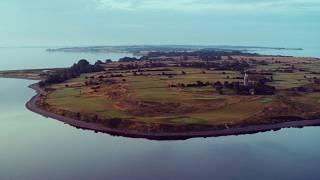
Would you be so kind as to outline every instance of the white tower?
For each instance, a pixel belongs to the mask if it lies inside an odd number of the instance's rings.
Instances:
[[[249,76],[247,72],[246,72],[244,76],[244,86],[248,86],[249,84]]]

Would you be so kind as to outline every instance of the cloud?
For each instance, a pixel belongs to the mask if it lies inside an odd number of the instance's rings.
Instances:
[[[225,11],[229,10],[236,11],[258,11],[281,10],[320,10],[320,2],[317,0],[96,0],[98,3],[98,8],[101,9],[126,10],[162,10],[185,11]]]

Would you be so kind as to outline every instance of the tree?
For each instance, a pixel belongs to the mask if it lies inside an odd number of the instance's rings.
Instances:
[[[112,60],[111,59],[107,59],[106,58],[105,63],[112,63]]]
[[[134,62],[139,60],[135,57],[130,58],[132,57],[122,57],[124,58],[120,58],[119,61],[120,62]]]
[[[94,63],[100,65],[104,63],[100,60],[98,60]]]
[[[81,67],[85,67],[91,64],[85,59],[82,59],[78,61],[77,65]]]

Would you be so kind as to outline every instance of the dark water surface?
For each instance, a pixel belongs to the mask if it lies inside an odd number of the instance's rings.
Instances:
[[[0,79],[0,180],[67,180],[71,179],[84,180],[111,180],[115,179],[124,180],[202,180],[225,179],[261,180],[280,179],[296,180],[305,179],[319,179],[320,175],[319,167],[320,161],[320,127],[311,127],[300,129],[286,129],[275,132],[270,132],[247,135],[212,138],[198,138],[181,141],[154,141],[121,137],[115,137],[105,134],[88,131],[80,130],[52,119],[48,119],[28,111],[25,107],[25,103],[35,94],[27,86],[35,81],[7,79]],[[73,61],[59,61],[62,65]],[[14,62],[8,62],[11,68]],[[5,67],[2,60],[0,67]],[[41,61],[38,65],[45,63]]]

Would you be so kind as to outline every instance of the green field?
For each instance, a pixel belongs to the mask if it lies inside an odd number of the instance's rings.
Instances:
[[[119,85],[112,85],[101,90],[103,92],[92,93],[88,92],[88,87],[83,86],[77,87],[65,87],[65,84],[71,85],[81,83],[85,77],[74,79],[62,84],[51,86],[57,90],[50,93],[46,100],[51,106],[75,112],[94,113],[106,118],[133,118],[139,121],[149,121],[161,123],[194,124],[207,124],[236,123],[253,115],[257,112],[263,109],[264,106],[273,100],[265,102],[263,97],[239,97],[230,95],[220,96],[213,87],[206,87],[196,88],[194,87],[181,89],[169,88],[168,84],[175,82],[184,83],[193,82],[200,79],[204,81],[212,79],[221,80],[225,80],[220,73],[214,73],[210,74],[192,74],[185,76],[176,76],[175,78],[165,79],[161,77],[149,77],[141,76],[137,77],[131,76],[126,77],[127,81],[121,85],[130,90],[126,96],[117,98],[111,98],[105,95],[109,91]],[[135,106],[134,102],[147,102],[143,107]],[[156,108],[163,109],[163,112],[152,112]],[[117,104],[123,104],[124,109],[119,108]],[[134,113],[130,113],[135,107],[138,112]],[[171,108],[175,108],[173,112],[166,110]],[[145,111],[140,112],[138,110],[144,107]],[[172,106],[173,102],[179,105]],[[150,102],[156,102],[155,105]],[[169,106],[164,109],[163,106]]]
[[[283,66],[287,65],[287,62],[274,64],[253,66],[253,69],[260,71],[274,71],[273,76],[274,81],[267,83],[277,88],[277,93],[273,95],[265,95],[243,96],[235,94],[232,90],[224,89],[224,95],[219,94],[215,88],[211,86],[199,87],[184,87],[184,88],[172,87],[169,85],[182,83],[187,84],[199,81],[206,82],[243,82],[236,78],[244,75],[237,71],[220,71],[204,69],[172,67],[170,73],[176,74],[172,76],[160,75],[164,72],[151,69],[139,75],[134,75],[130,71],[125,72],[117,70],[108,70],[107,72],[88,74],[83,74],[78,78],[72,79],[64,83],[52,85],[53,89],[44,100],[52,107],[69,111],[82,113],[95,114],[104,119],[117,118],[148,123],[182,125],[190,124],[205,125],[239,125],[246,121],[258,121],[262,119],[265,121],[273,117],[280,116],[290,116],[292,115],[307,118],[311,114],[317,113],[317,110],[320,106],[320,94],[316,92],[307,92],[303,94],[292,94],[292,88],[306,86],[311,83],[310,79],[319,76],[310,72],[319,70],[314,64],[310,64],[295,62],[296,70],[293,72],[280,71]],[[100,76],[106,77],[112,74],[120,74],[124,77],[107,77],[115,82],[114,84],[99,83],[98,89],[93,89],[94,85],[85,85],[85,82],[89,80],[98,81]],[[299,68],[304,69],[304,71],[297,69]],[[185,74],[181,74],[184,70]]]

